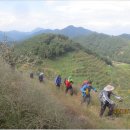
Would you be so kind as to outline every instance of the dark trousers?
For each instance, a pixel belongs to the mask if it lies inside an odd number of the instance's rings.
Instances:
[[[33,78],[33,74],[30,74],[30,78]]]
[[[105,112],[106,107],[108,107],[109,110],[108,115],[109,116],[111,116],[113,114],[114,108],[114,104],[110,104],[110,103],[106,101],[105,103],[101,102],[101,108],[100,113],[100,117],[102,117],[104,112]]]
[[[60,84],[56,84],[56,87],[60,88]]]
[[[91,98],[90,94],[88,95],[86,95],[82,97],[82,99],[81,104],[85,102],[88,104],[86,105],[89,105],[91,100]]]
[[[66,87],[65,93],[69,92],[67,91],[70,90],[70,95],[73,95],[73,89],[71,85],[70,87]]]

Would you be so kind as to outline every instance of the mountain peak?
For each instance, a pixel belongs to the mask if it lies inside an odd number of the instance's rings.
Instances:
[[[70,25],[64,28],[78,28],[74,26],[74,25]]]
[[[37,32],[45,29],[39,27],[37,28],[36,27],[33,31],[32,29],[32,32]]]

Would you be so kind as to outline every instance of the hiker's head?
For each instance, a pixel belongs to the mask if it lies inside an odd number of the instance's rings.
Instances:
[[[105,87],[104,86],[104,90],[108,92],[112,92],[114,90],[114,86],[108,85]]]
[[[90,79],[90,82],[89,80],[87,84],[90,86],[92,85],[92,81]]]
[[[88,84],[88,82],[90,81],[86,80],[82,83],[84,84]]]
[[[69,82],[72,82],[73,81],[72,76],[69,76],[68,79]]]

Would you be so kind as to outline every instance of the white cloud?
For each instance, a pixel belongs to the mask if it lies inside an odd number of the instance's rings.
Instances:
[[[55,28],[63,28],[66,26],[70,25],[81,26],[87,28],[91,30],[113,34],[126,33],[124,32],[130,33],[129,29],[130,27],[130,19],[129,15],[130,9],[130,1],[77,1],[65,1],[47,0],[45,1],[30,1],[24,2],[24,1],[21,3],[13,1],[8,5],[3,5],[6,7],[1,8],[1,4],[0,7],[0,30],[11,30],[15,29],[23,31],[29,31],[37,27],[50,28],[54,29]]]

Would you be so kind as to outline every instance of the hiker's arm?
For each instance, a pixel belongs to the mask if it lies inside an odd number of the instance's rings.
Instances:
[[[111,100],[110,99],[107,95],[107,93],[105,92],[103,92],[103,98],[111,104],[113,104],[115,103]]]
[[[94,87],[91,88],[96,92],[97,92],[97,89]]]
[[[116,95],[117,94],[112,93],[112,94],[116,99],[121,100],[123,99],[121,97]]]
[[[89,88],[86,86],[80,89],[82,91],[80,92],[85,92],[86,94],[86,88]]]

